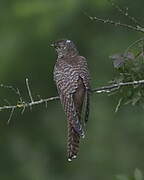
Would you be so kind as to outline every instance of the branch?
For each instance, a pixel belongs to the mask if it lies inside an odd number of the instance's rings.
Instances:
[[[121,23],[119,22],[115,22],[111,20],[107,19],[104,19],[96,17],[88,16],[90,20],[95,20],[101,22],[105,24],[110,24],[115,26],[119,26],[132,30],[139,32],[144,33],[144,28],[143,28],[140,26],[139,25],[135,26],[130,25]]]
[[[84,14],[91,20],[95,20],[101,22],[105,24],[110,24],[115,26],[119,26],[132,30],[139,32],[144,33],[144,28],[142,26],[138,25],[134,26],[126,24],[125,24],[118,22],[113,21],[108,19],[104,19],[96,17],[94,17],[90,16],[87,12],[83,11]]]
[[[125,86],[136,85],[143,85],[144,84],[144,80],[139,80],[137,81],[125,82],[121,82],[117,84],[113,84],[108,86],[105,86],[97,88],[91,90],[91,92],[100,93],[104,93],[102,92],[106,93],[109,93],[114,90],[118,90],[120,88]]]
[[[61,99],[58,97],[60,96],[54,96],[56,97],[51,97],[43,99],[27,102],[21,102],[15,105],[8,105],[0,107],[0,111],[7,110],[11,110],[11,112],[8,122],[9,122],[12,116],[15,109],[22,109],[22,113],[24,112],[25,108],[30,108],[36,105],[44,103],[47,105],[47,102]],[[144,80],[138,80],[140,81],[124,82],[123,82],[116,84],[109,85],[101,87],[95,88],[91,90],[91,93],[109,93],[115,90],[117,90],[122,87],[127,86],[144,85]]]
[[[132,30],[139,32],[144,33],[144,29],[142,25],[133,17],[129,15],[127,11],[128,10],[127,8],[125,12],[123,9],[122,9],[116,4],[115,4],[113,0],[108,0],[111,4],[113,6],[123,15],[129,19],[134,23],[135,23],[135,26],[131,25],[118,22],[113,21],[113,20],[98,18],[99,17],[94,17],[90,16],[87,12],[83,11],[84,14],[91,20],[95,20],[101,22],[105,24],[110,24],[115,26],[119,26]]]
[[[54,96],[56,97],[45,98],[47,99],[42,99],[31,102],[26,102],[28,103],[24,102],[20,103],[21,104],[11,105],[0,107],[0,111],[5,110],[12,109],[16,109],[17,108],[21,109],[29,107],[31,107],[38,104],[47,103],[48,101],[59,100],[59,96]]]

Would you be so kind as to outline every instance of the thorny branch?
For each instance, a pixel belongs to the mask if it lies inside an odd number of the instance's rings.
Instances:
[[[28,79],[26,79],[26,84],[30,98],[30,102],[25,102],[21,101],[22,99],[22,98],[19,93],[20,101],[18,101],[18,103],[14,105],[10,105],[2,106],[0,107],[0,111],[7,110],[11,110],[10,115],[8,120],[8,124],[9,123],[15,110],[18,109],[22,109],[21,113],[23,114],[26,107],[27,108],[31,108],[36,105],[44,103],[47,105],[47,102],[61,99],[58,97],[60,96],[56,96],[42,99],[38,100],[34,100],[32,97],[30,87],[28,81]],[[140,81],[125,82],[121,82],[117,84],[113,84],[101,87],[95,88],[90,91],[92,93],[109,93],[113,91],[117,90],[122,87],[127,86],[144,85],[144,80],[138,80]]]

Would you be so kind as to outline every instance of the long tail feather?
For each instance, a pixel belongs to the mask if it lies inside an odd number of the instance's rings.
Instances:
[[[72,125],[70,121],[68,121],[68,138],[67,151],[68,161],[72,161],[72,159],[76,158],[78,153],[79,149],[80,136],[75,130]]]

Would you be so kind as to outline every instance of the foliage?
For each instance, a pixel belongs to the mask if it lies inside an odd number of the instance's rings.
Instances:
[[[122,54],[115,54],[109,57],[113,60],[113,65],[115,69],[115,77],[113,81],[111,82],[116,83],[132,81],[136,81],[139,80],[144,79],[144,50],[143,52],[144,42],[142,38],[134,43]],[[119,105],[126,104],[124,105],[130,104],[134,106],[135,105],[142,105],[140,106],[144,107],[144,93],[143,84],[142,86],[138,85],[132,85],[134,86],[121,87],[117,93],[120,99],[119,100],[120,104],[118,103],[119,108],[121,106]],[[116,110],[118,110],[117,107]]]

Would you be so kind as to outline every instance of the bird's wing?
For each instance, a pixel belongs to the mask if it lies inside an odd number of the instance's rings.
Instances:
[[[84,130],[84,127],[85,121],[88,117],[87,115],[89,114],[87,112],[88,108],[88,97],[89,99],[87,92],[87,88],[86,90],[85,86],[83,82],[83,80],[79,75],[78,83],[77,81],[78,85],[78,86],[75,93],[73,95],[74,102],[75,106],[79,119],[79,120],[81,123],[83,127]]]
[[[83,125],[83,126],[87,123],[89,116],[89,91],[87,90],[86,89],[83,97],[83,103],[81,111],[81,121]]]
[[[83,107],[82,111],[84,118],[85,124],[88,120],[89,114],[89,103],[90,99],[89,101],[90,95],[90,76],[89,74],[87,62],[85,57],[81,56],[79,56],[79,59],[83,59],[80,64],[80,76],[82,79],[83,83],[85,87],[85,94],[83,103]]]

